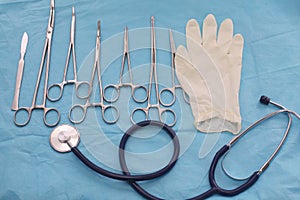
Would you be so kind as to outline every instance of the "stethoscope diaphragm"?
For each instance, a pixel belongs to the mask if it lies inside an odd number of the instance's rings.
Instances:
[[[64,124],[57,127],[53,130],[50,136],[50,143],[53,149],[57,151],[62,153],[66,152],[70,152],[72,147],[76,147],[79,143],[80,139],[80,135],[78,131],[73,127],[69,125]]]

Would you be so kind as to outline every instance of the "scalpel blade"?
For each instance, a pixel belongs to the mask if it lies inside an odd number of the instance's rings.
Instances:
[[[26,32],[25,31],[22,38],[21,49],[21,58],[24,59],[24,56],[26,51],[28,40],[28,36]]]
[[[25,31],[22,38],[21,47],[21,53],[18,65],[16,80],[15,90],[14,97],[12,104],[11,110],[17,110],[19,106],[18,104],[19,99],[20,89],[21,84],[23,75],[24,61],[24,54],[25,56],[28,40],[28,36],[26,32]]]

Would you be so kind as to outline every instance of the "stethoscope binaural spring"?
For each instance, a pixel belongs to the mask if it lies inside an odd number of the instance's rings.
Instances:
[[[222,196],[234,196],[239,194],[251,187],[256,182],[260,176],[268,167],[283,145],[289,133],[292,122],[292,115],[296,116],[296,118],[300,119],[300,115],[294,111],[290,110],[279,104],[270,100],[271,99],[263,95],[260,100],[261,103],[266,105],[271,104],[279,108],[280,109],[271,113],[258,120],[232,139],[229,143],[225,145],[219,150],[218,150],[213,159],[209,171],[209,181],[211,188],[205,192],[199,195],[188,199],[193,200],[198,200],[205,199],[215,194],[218,194]],[[138,193],[148,199],[157,200],[162,199],[148,192],[140,186],[137,182],[156,178],[165,174],[173,168],[178,159],[180,148],[178,137],[171,127],[159,121],[147,120],[138,123],[129,128],[123,136],[119,145],[119,161],[123,174],[114,173],[104,169],[96,165],[87,158],[83,154],[77,147],[79,142],[80,136],[76,129],[68,125],[63,125],[55,128],[51,134],[50,139],[51,146],[57,151],[62,152],[67,152],[71,151],[87,166],[91,169],[102,175],[115,179],[127,181]],[[245,182],[236,188],[229,190],[223,188],[219,186],[215,179],[215,173],[218,162],[229,152],[234,144],[243,136],[258,125],[281,113],[286,113],[288,118],[287,125],[282,138],[279,144],[273,153],[261,167],[261,168],[254,172],[247,178],[243,179]],[[154,126],[162,128],[171,138],[174,146],[173,154],[168,164],[164,167],[156,172],[140,175],[133,175],[130,173],[125,160],[125,147],[128,140],[138,129],[149,127],[150,126]],[[232,178],[237,179],[231,176],[226,170],[225,174]]]

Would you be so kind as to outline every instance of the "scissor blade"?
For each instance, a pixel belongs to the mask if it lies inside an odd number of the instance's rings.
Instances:
[[[28,40],[28,36],[26,32],[25,31],[22,38],[21,47],[21,57],[23,58],[25,54],[27,48]]]
[[[175,50],[175,45],[173,35],[171,29],[169,31],[170,43],[171,49],[171,53],[175,53],[176,49]]]

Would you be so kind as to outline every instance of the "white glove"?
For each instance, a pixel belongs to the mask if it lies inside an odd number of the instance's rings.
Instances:
[[[238,34],[233,36],[233,22],[229,19],[224,20],[220,26],[217,38],[217,24],[214,16],[210,14],[204,19],[203,26],[202,38],[198,22],[193,19],[189,20],[186,26],[186,39],[187,49],[183,46],[179,46],[176,53],[175,60],[176,72],[178,79],[184,90],[190,96],[190,102],[193,113],[195,119],[194,124],[199,131],[210,133],[211,132],[217,132],[228,131],[236,135],[241,130],[241,119],[239,105],[239,96],[240,80],[242,64],[242,54],[244,41],[242,35]]]

